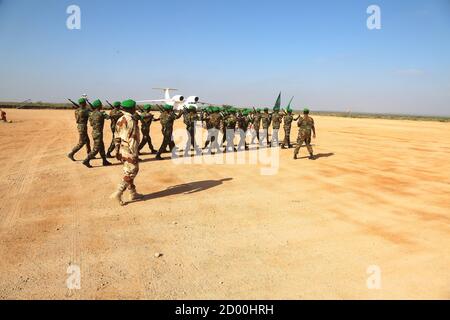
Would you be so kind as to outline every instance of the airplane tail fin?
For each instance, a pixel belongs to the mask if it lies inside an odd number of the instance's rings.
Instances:
[[[158,90],[162,90],[164,91],[165,99],[169,100],[170,98],[170,91],[176,91],[179,89],[171,88],[154,88],[152,89]]]

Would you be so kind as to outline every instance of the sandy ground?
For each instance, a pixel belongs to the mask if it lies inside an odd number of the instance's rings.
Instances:
[[[450,123],[340,118],[314,116],[318,132],[314,149],[321,157],[314,161],[306,159],[292,160],[293,149],[279,152],[279,167],[270,175],[261,174],[268,164],[246,160],[244,164],[178,164],[171,161],[153,161],[154,155],[144,155],[136,183],[145,200],[120,207],[108,198],[121,178],[121,166],[101,167],[99,159],[93,161],[94,168],[88,170],[78,161],[74,163],[65,157],[77,140],[72,111],[7,110],[12,124],[0,123],[1,162],[0,245],[0,298],[5,299],[105,299],[109,298],[142,299],[247,299],[323,299],[450,298]],[[69,265],[79,265],[81,273],[81,290],[69,290],[66,285]],[[381,289],[367,288],[368,268],[375,265],[381,270]],[[156,145],[162,140],[157,123],[151,130]],[[109,122],[105,128],[106,144],[110,141]],[[86,155],[83,149],[75,158],[82,159]]]

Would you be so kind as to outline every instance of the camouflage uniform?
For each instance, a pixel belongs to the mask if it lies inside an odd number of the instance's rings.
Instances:
[[[297,140],[297,145],[294,151],[294,158],[297,158],[296,157],[299,152],[301,145],[302,147],[303,142],[305,143],[311,157],[313,156],[313,150],[310,144],[311,142],[311,133],[314,127],[314,122],[313,118],[309,117],[302,117],[298,120],[298,124],[299,130]]]
[[[92,151],[88,154],[87,158],[82,163],[90,168],[89,160],[94,159],[98,152],[103,160],[103,165],[110,165],[106,158],[104,143],[103,138],[103,133],[104,123],[105,119],[109,119],[109,116],[105,113],[97,109],[96,109],[90,113],[89,118],[89,122],[92,127],[92,136],[94,141],[94,145]]]
[[[255,130],[255,136],[254,136],[253,137],[251,143],[254,143],[254,139],[256,135],[257,140],[258,138],[258,143],[260,143],[260,138],[259,133],[261,121],[261,113],[259,112],[255,112],[253,118],[252,124],[253,122],[253,129]]]
[[[235,151],[234,144],[234,140],[236,124],[237,119],[234,113],[232,113],[228,115],[224,121],[224,127],[226,134],[226,139],[227,143],[226,146],[226,150],[231,151]]]
[[[156,151],[154,148],[150,134],[150,128],[152,121],[156,121],[154,119],[154,115],[148,111],[143,111],[140,115],[141,127],[142,139],[138,147],[138,151],[140,151],[147,143],[151,151],[151,153],[156,153]]]
[[[279,142],[279,137],[278,135],[280,127],[282,120],[282,114],[281,114],[277,111],[275,111],[271,116],[273,132],[272,130],[272,146],[278,146]]]
[[[266,139],[266,145],[269,145],[269,136],[268,131],[270,126],[271,120],[271,115],[268,113],[263,113],[261,116],[261,121],[263,129],[263,133]]]
[[[79,141],[77,145],[71,151],[68,156],[72,159],[75,153],[76,153],[86,144],[86,150],[88,154],[91,152],[90,141],[87,129],[87,123],[89,118],[90,110],[86,107],[79,107],[75,112],[75,117],[77,125],[79,136]]]
[[[123,174],[122,181],[119,183],[117,193],[119,193],[119,199],[120,201],[120,196],[127,188],[130,192],[132,197],[137,196],[134,180],[139,171],[138,152],[140,137],[138,124],[138,120],[131,113],[124,111],[122,116],[117,123],[115,133],[115,147],[118,152],[118,157],[123,165]]]
[[[205,124],[205,128],[206,128],[208,134],[206,139],[205,144],[203,149],[206,149],[207,147],[211,142],[212,137],[211,135],[212,131],[210,130],[212,127],[210,119],[210,113],[207,113],[206,116],[203,112],[201,115],[201,122],[202,120]]]
[[[188,139],[186,143],[185,150],[185,156],[189,156],[188,155],[191,145],[197,154],[201,153],[200,149],[197,145],[195,139],[195,122],[199,120],[199,118],[195,110],[189,110],[189,112],[184,115],[184,122],[186,126],[186,130],[188,134]]]
[[[226,123],[227,119],[230,115],[226,112],[222,114],[222,120],[220,130],[221,128],[222,136],[222,142],[221,146],[223,145],[226,140]]]
[[[175,146],[172,138],[173,126],[174,121],[182,116],[182,112],[177,115],[173,110],[166,110],[161,113],[160,119],[162,127],[163,139],[162,143],[156,155],[156,159],[162,159],[161,155],[166,149],[168,145],[171,152]]]
[[[6,112],[0,109],[1,116],[1,120],[5,122],[7,122],[6,116]]]
[[[212,148],[215,148],[217,152],[221,152],[220,147],[218,141],[219,131],[221,126],[222,118],[221,114],[217,111],[216,111],[209,115],[208,114],[209,125],[210,123],[210,128],[208,131],[208,136],[207,140],[210,141],[208,153],[212,153]]]
[[[117,108],[113,108],[110,112],[109,117],[111,121],[110,126],[112,133],[112,140],[109,147],[107,151],[107,157],[111,157],[111,152],[114,150],[115,146],[114,142],[115,134],[116,124],[119,118],[122,117],[123,113]]]
[[[240,140],[238,146],[238,150],[241,150],[243,147],[246,151],[248,148],[246,140],[246,134],[247,132],[250,119],[247,114],[242,114],[240,113],[237,118],[237,123]]]
[[[284,126],[284,132],[285,134],[283,142],[281,145],[283,148],[287,145],[288,149],[289,148],[291,147],[290,138],[290,134],[292,122],[294,119],[292,113],[286,113],[283,120]]]

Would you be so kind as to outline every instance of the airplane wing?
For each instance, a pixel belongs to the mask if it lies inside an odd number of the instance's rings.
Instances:
[[[158,100],[144,100],[136,101],[136,103],[142,103],[157,102],[167,102],[167,100],[165,99],[160,99]]]

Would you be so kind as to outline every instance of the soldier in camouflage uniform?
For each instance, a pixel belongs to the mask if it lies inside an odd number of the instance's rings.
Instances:
[[[122,180],[118,185],[117,190],[111,196],[112,199],[116,199],[121,206],[125,204],[122,198],[123,193],[127,188],[130,193],[130,201],[141,199],[142,195],[137,193],[134,181],[139,171],[138,148],[140,137],[137,117],[132,116],[136,113],[136,102],[130,99],[122,102],[123,116],[117,121],[115,136],[115,142],[116,158],[123,163],[123,175]]]
[[[114,141],[116,124],[118,120],[123,114],[120,109],[121,105],[122,104],[118,101],[117,101],[113,103],[112,108],[109,115],[111,121],[110,125],[112,133],[112,140],[106,154],[107,158],[112,158],[111,153],[114,150],[115,146]]]
[[[252,122],[254,131],[254,136],[252,137],[251,144],[253,144],[255,139],[255,136],[258,140],[258,143],[260,143],[260,137],[259,133],[261,121],[261,112],[260,114],[261,109],[259,108],[255,109],[254,108],[254,113],[252,118]]]
[[[272,126],[273,132],[272,130],[272,135],[271,146],[274,147],[278,147],[279,143],[279,130],[281,125],[282,119],[282,115],[279,111],[279,108],[274,108],[274,112],[271,114]]]
[[[207,117],[208,120],[210,125],[210,129],[208,129],[208,141],[211,141],[209,145],[208,153],[211,154],[213,147],[216,151],[217,152],[221,152],[220,147],[218,142],[219,138],[219,133],[222,121],[222,116],[220,112],[220,108],[218,107],[213,107],[211,112]]]
[[[292,147],[292,145],[290,142],[290,136],[291,126],[293,121],[297,121],[300,117],[300,114],[298,117],[294,119],[294,117],[292,114],[292,109],[287,109],[287,114],[286,111],[283,119],[284,131],[285,136],[281,146],[283,149],[286,148],[286,144],[288,149]]]
[[[158,160],[162,160],[161,154],[165,151],[167,146],[169,145],[171,152],[175,145],[172,139],[173,125],[174,121],[179,118],[184,114],[181,112],[177,115],[173,109],[173,106],[165,104],[164,108],[164,112],[161,113],[160,119],[162,127],[163,136],[163,140],[161,146],[158,151],[155,158]]]
[[[1,109],[0,110],[1,116],[1,120],[5,122],[8,122],[6,116],[6,112]]]
[[[309,109],[305,108],[303,112],[304,116],[298,120],[298,125],[299,129],[297,141],[297,145],[294,151],[294,158],[295,160],[304,141],[310,155],[308,159],[314,160],[313,150],[310,144],[311,140],[311,131],[313,134],[313,138],[317,138],[316,137],[314,122],[313,118],[309,117]]]
[[[75,118],[79,135],[79,141],[78,143],[67,156],[73,161],[75,161],[74,156],[85,144],[88,155],[91,151],[90,142],[88,133],[87,128],[87,124],[90,112],[89,107],[88,109],[86,99],[80,98],[77,104],[71,101],[78,108],[75,112]]]
[[[139,154],[141,150],[147,143],[149,147],[152,154],[158,153],[157,152],[154,148],[150,134],[150,130],[151,124],[154,121],[158,121],[161,119],[155,119],[153,114],[149,111],[151,110],[151,105],[147,104],[143,106],[143,112],[140,113],[140,117],[139,118],[141,122],[141,127],[142,139],[138,148]]]
[[[211,112],[212,114],[213,107],[209,106],[211,107],[207,107],[201,114],[201,121],[204,122],[204,127],[207,131],[208,134],[203,149],[206,149],[211,142],[212,138],[212,134],[211,136],[212,131],[210,130],[212,127],[210,119]]]
[[[226,134],[226,145],[225,152],[228,151],[236,151],[234,144],[235,131],[237,119],[235,113],[236,115],[236,109],[232,108],[231,108],[228,115],[224,120],[224,126]]]
[[[269,140],[269,129],[271,121],[271,114],[269,114],[267,106],[265,109],[264,107],[264,112],[261,116],[261,121],[263,129],[263,136],[265,136],[266,144],[264,145],[268,146],[270,145]]]
[[[196,108],[194,105],[190,105],[186,113],[186,111],[185,110],[184,117],[184,122],[186,126],[186,130],[188,134],[188,139],[185,146],[184,155],[185,157],[189,156],[189,152],[191,145],[198,156],[199,155],[201,154],[201,151],[197,144],[195,140],[195,124],[199,119]]]
[[[237,125],[240,138],[240,140],[238,146],[238,150],[248,150],[248,146],[246,140],[246,135],[248,128],[250,119],[249,118],[249,111],[246,109],[241,112],[238,113],[237,120]]]
[[[103,133],[104,123],[105,119],[109,119],[109,116],[105,113],[101,111],[102,104],[100,100],[97,99],[90,105],[93,111],[89,114],[89,122],[92,127],[92,133],[94,144],[92,151],[88,154],[87,158],[82,162],[86,167],[91,168],[90,161],[92,159],[94,159],[99,152],[103,161],[102,163],[105,167],[112,164],[106,158],[104,143],[103,138]]]
[[[222,134],[222,141],[221,145],[222,147],[226,140],[226,135],[227,131],[226,128],[226,121],[230,114],[230,113],[228,108],[222,108],[221,112],[220,113],[222,117],[221,127],[220,127]]]

